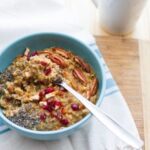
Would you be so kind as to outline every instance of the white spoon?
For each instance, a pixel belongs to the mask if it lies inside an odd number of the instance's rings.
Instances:
[[[133,147],[133,148],[140,149],[143,145],[143,141],[140,139],[136,137],[130,133],[120,125],[119,124],[119,123],[114,120],[109,116],[107,114],[100,110],[100,108],[95,105],[76,91],[63,81],[62,80],[61,78],[57,78],[54,82],[54,84],[57,84],[63,87],[75,96],[89,111],[102,123],[113,133],[122,140],[126,143]]]

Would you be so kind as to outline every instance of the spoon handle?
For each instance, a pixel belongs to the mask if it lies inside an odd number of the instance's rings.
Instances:
[[[60,83],[61,87],[62,86],[75,96],[93,115],[102,123],[112,132],[118,137],[126,143],[133,147],[137,149],[140,149],[143,145],[143,141],[138,138],[134,136],[125,129],[118,124],[120,123],[118,123],[109,116],[103,112],[95,105],[88,100],[80,94],[77,92],[64,82]]]

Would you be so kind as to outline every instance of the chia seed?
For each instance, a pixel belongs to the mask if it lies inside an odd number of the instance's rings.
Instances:
[[[15,106],[21,106],[21,100],[14,99],[10,102]]]
[[[0,84],[0,99],[4,94],[4,88],[2,84]]]
[[[53,80],[52,83],[55,85],[60,85],[58,84],[62,83],[62,78],[60,76],[56,76]]]
[[[29,113],[26,109],[25,107],[21,107],[21,108],[18,112],[18,113],[11,117],[8,117],[9,120],[16,124],[25,128],[31,129],[35,128],[35,126],[39,124],[40,120],[39,117],[36,116],[36,113],[31,113],[31,112]]]
[[[12,81],[13,80],[13,76],[10,71],[7,70],[9,69],[5,70],[2,74],[0,71],[0,83],[4,83],[8,81]]]

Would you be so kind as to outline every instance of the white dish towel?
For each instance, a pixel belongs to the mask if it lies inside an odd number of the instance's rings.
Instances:
[[[107,88],[104,99],[100,107],[100,109],[107,113],[119,122],[123,126],[136,136],[139,136],[134,122],[132,117],[123,97],[118,88],[118,87],[113,79],[111,74],[100,53],[96,45],[94,38],[89,34],[83,30],[76,23],[75,25],[74,19],[70,12],[65,9],[65,0],[14,0],[1,0],[0,5],[0,51],[10,42],[21,36],[38,32],[63,32],[74,36],[82,40],[92,48],[95,53],[100,56],[100,58],[103,63],[105,67],[105,71],[107,79]],[[51,142],[47,141],[45,142],[33,140],[23,137],[19,135],[14,131],[10,130],[0,121],[0,149],[3,150],[67,150],[132,150],[132,148],[127,145],[120,140],[115,136],[93,117],[86,126],[72,135],[66,138]]]

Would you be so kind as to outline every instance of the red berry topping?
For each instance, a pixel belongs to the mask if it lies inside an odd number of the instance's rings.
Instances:
[[[64,119],[66,118],[60,120],[61,124],[64,124],[62,125],[67,126],[69,123],[68,119]]]
[[[27,61],[31,60],[30,59],[30,54],[28,54],[27,57]]]
[[[35,51],[35,52],[28,53],[27,58],[28,62],[30,59],[30,57],[37,55],[38,55],[38,52]]]
[[[41,100],[45,97],[45,95],[50,93],[54,91],[54,88],[50,87],[47,88],[39,92],[40,101]]]
[[[45,121],[46,117],[46,114],[45,113],[41,113],[40,115],[40,119],[41,121]]]
[[[51,68],[45,68],[44,71],[44,73],[47,77],[51,72]]]
[[[45,94],[48,94],[54,91],[54,88],[50,87],[49,87],[44,90]]]
[[[41,99],[42,101],[42,99],[45,95],[45,91],[43,90],[39,92],[40,101]]]
[[[79,105],[74,103],[72,105],[71,103],[71,108],[75,111],[79,110]]]
[[[47,101],[48,106],[51,110],[55,110],[61,107],[62,105],[62,104],[59,100],[49,99]]]
[[[56,100],[55,103],[55,110],[59,109],[62,105],[62,103],[60,101]]]
[[[55,106],[61,107],[62,105],[61,101],[57,100],[55,102]]]
[[[55,101],[50,99],[47,101],[48,106],[50,110],[55,110]]]
[[[48,110],[48,105],[45,105],[41,107],[44,108],[42,109]]]
[[[37,51],[30,53],[30,55],[31,57],[39,54],[38,53]]]
[[[47,62],[41,61],[40,64],[45,67],[49,64]]]
[[[53,109],[48,105],[46,105],[42,107],[43,109],[49,111],[47,112],[52,112]]]

